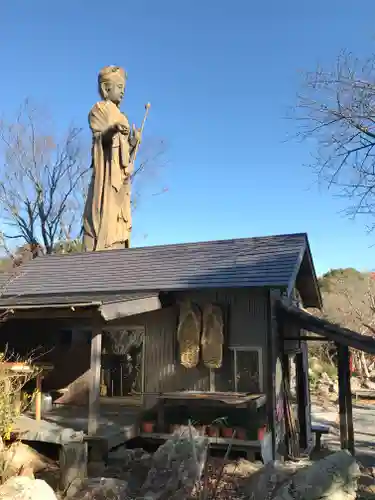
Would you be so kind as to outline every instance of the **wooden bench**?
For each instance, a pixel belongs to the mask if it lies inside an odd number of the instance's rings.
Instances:
[[[315,450],[318,451],[321,449],[321,436],[324,434],[329,434],[330,429],[329,426],[317,424],[316,425],[312,425],[311,430],[315,435]]]
[[[375,391],[370,389],[359,389],[351,392],[355,395],[355,399],[357,403],[359,397],[367,398],[370,399],[374,399],[375,397]]]

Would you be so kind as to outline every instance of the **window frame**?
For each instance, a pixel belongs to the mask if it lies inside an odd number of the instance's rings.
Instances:
[[[233,346],[229,347],[230,352],[231,350],[231,355],[233,355],[233,359],[234,391],[238,393],[237,369],[237,352],[257,352],[258,356],[258,365],[259,375],[258,373],[259,381],[259,390],[262,394],[264,390],[263,377],[263,348],[259,346],[245,346],[241,345],[239,346]]]

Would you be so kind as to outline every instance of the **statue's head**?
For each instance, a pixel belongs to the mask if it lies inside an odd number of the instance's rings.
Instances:
[[[98,80],[99,91],[101,96],[104,100],[109,100],[118,105],[119,105],[123,97],[125,92],[126,80],[127,76],[123,68],[116,66],[105,66],[99,73]]]

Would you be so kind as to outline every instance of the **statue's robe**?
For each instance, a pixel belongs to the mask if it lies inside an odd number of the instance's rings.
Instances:
[[[110,139],[106,134],[114,125],[119,123],[129,128],[129,123],[127,118],[112,101],[102,101],[95,104],[89,114],[89,124],[93,135],[92,154],[92,176],[85,207],[83,221],[83,244],[86,251],[93,251],[129,247],[132,224],[131,218],[130,181],[131,169],[130,156],[135,144],[130,137],[117,132]]]

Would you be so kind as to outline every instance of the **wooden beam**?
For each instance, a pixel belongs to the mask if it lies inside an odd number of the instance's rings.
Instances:
[[[308,446],[307,439],[307,428],[306,415],[307,397],[305,387],[305,378],[307,375],[304,370],[303,354],[301,352],[296,354],[296,381],[297,385],[296,389],[297,395],[297,406],[299,425],[300,432],[299,439],[299,444],[301,449],[305,450]]]
[[[28,319],[32,320],[47,319],[71,319],[75,321],[78,320],[87,319],[85,320],[91,319],[95,311],[87,308],[83,309],[78,308],[73,310],[69,308],[67,309],[60,309],[49,308],[45,309],[34,309],[10,310],[9,313],[5,312],[7,320],[16,319]]]
[[[159,310],[163,307],[158,296],[151,296],[151,297],[104,304],[99,309],[100,313],[105,321],[110,321],[144,313]]]
[[[339,402],[339,417],[340,435],[341,449],[348,449],[348,429],[347,422],[346,399],[347,392],[346,383],[346,372],[345,367],[346,359],[344,346],[337,344],[338,362],[338,368]]]
[[[300,324],[302,328],[321,335],[330,340],[371,354],[375,354],[375,341],[372,337],[364,335],[358,333],[330,322],[324,319],[315,316],[295,306],[286,305],[279,300],[278,307],[278,313],[282,319],[286,317],[290,320],[293,320]]]
[[[276,387],[275,382],[277,349],[278,343],[278,325],[276,313],[276,306],[281,296],[280,290],[272,289],[269,293],[269,299],[268,316],[269,320],[267,332],[266,345],[267,372],[266,391],[266,403],[268,422],[271,431],[272,441],[272,453],[273,459],[276,459]]]
[[[88,421],[88,434],[92,436],[96,435],[98,430],[100,411],[100,393],[101,371],[102,331],[102,329],[99,325],[94,323],[92,331],[91,351],[90,374],[89,410]]]
[[[354,437],[353,414],[352,405],[352,399],[350,365],[350,359],[349,348],[346,346],[341,346],[342,354],[344,362],[344,383],[346,402],[346,411],[347,433],[347,446],[350,453],[354,456],[355,452]]]
[[[42,412],[42,381],[43,377],[42,373],[38,373],[37,377],[36,378],[36,383],[35,404],[35,417],[36,421],[40,421],[41,420]]]
[[[284,337],[284,340],[289,341],[312,341],[327,342],[327,338],[325,337],[319,337],[305,336],[302,336],[298,337]]]

